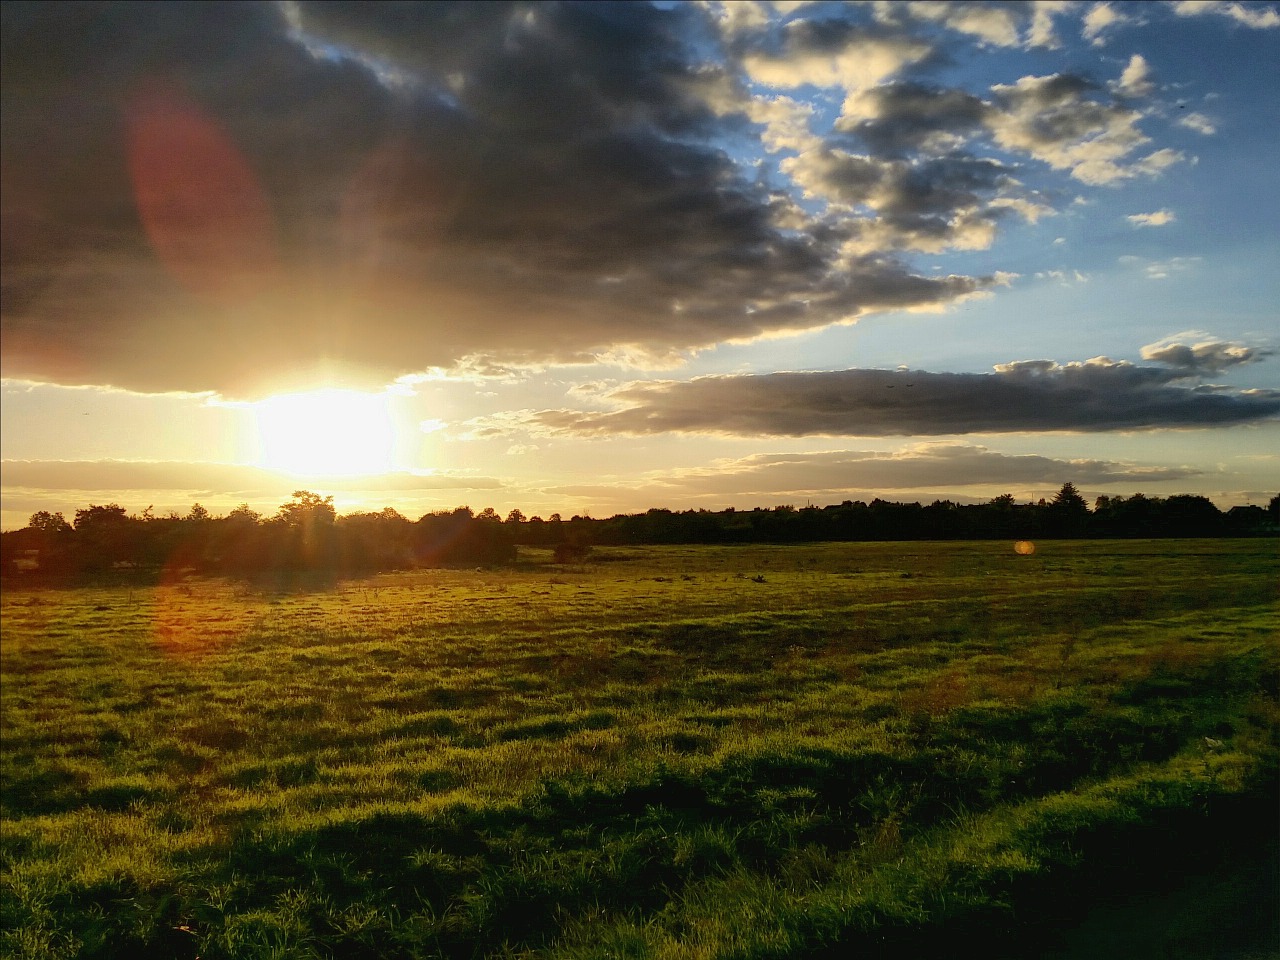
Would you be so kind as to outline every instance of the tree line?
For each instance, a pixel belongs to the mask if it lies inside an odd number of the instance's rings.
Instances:
[[[272,516],[264,516],[244,504],[219,518],[197,503],[184,515],[129,514],[119,504],[89,505],[68,522],[61,513],[36,512],[25,528],[0,535],[0,568],[6,580],[74,582],[106,577],[198,574],[284,580],[357,575],[414,566],[496,564],[515,561],[519,546],[551,548],[560,562],[582,559],[594,545],[769,543],[953,539],[1121,538],[1273,536],[1280,532],[1280,496],[1272,498],[1267,508],[1240,505],[1222,512],[1207,498],[1199,495],[1098,497],[1092,508],[1069,482],[1050,500],[1020,504],[1007,494],[979,504],[846,501],[824,507],[781,505],[772,508],[674,511],[660,508],[602,519],[526,516],[516,508],[503,518],[490,507],[476,513],[467,507],[429,513],[412,522],[393,508],[338,516],[332,498],[301,489]]]

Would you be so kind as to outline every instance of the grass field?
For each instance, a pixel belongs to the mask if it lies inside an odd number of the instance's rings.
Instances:
[[[344,583],[327,592],[268,595],[226,581],[192,580],[152,588],[4,591],[2,613],[3,822],[0,955],[25,958],[630,957],[950,957],[966,944],[986,956],[1265,957],[1280,954],[1274,869],[1280,738],[1280,555],[1273,540],[1046,542],[1030,557],[1001,542],[600,549],[582,565],[565,567],[530,549],[511,570],[421,570]]]

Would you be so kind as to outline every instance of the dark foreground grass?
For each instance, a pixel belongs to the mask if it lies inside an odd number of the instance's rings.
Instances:
[[[0,955],[19,957],[329,958],[334,957],[819,957],[1040,956],[1265,957],[1279,952],[1274,879],[1280,716],[1276,544],[1269,541],[1044,543],[1033,557],[1016,557],[1009,544],[898,544],[608,550],[583,567],[555,567],[534,553],[513,571],[425,571],[345,584],[326,593],[269,595],[212,580],[147,589],[5,592],[2,615],[3,808]]]

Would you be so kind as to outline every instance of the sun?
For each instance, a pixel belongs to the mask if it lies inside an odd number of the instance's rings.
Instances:
[[[336,389],[322,390],[274,396],[253,404],[260,451],[259,464],[270,469],[301,476],[356,476],[386,473],[393,469],[395,434],[388,395]]]

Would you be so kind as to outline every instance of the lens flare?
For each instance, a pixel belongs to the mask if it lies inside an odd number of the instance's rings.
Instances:
[[[157,82],[141,87],[132,98],[127,116],[129,170],[138,214],[154,252],[172,276],[191,292],[217,302],[232,302],[257,294],[275,278],[279,265],[275,224],[269,201],[247,160],[221,126],[178,90]]]

